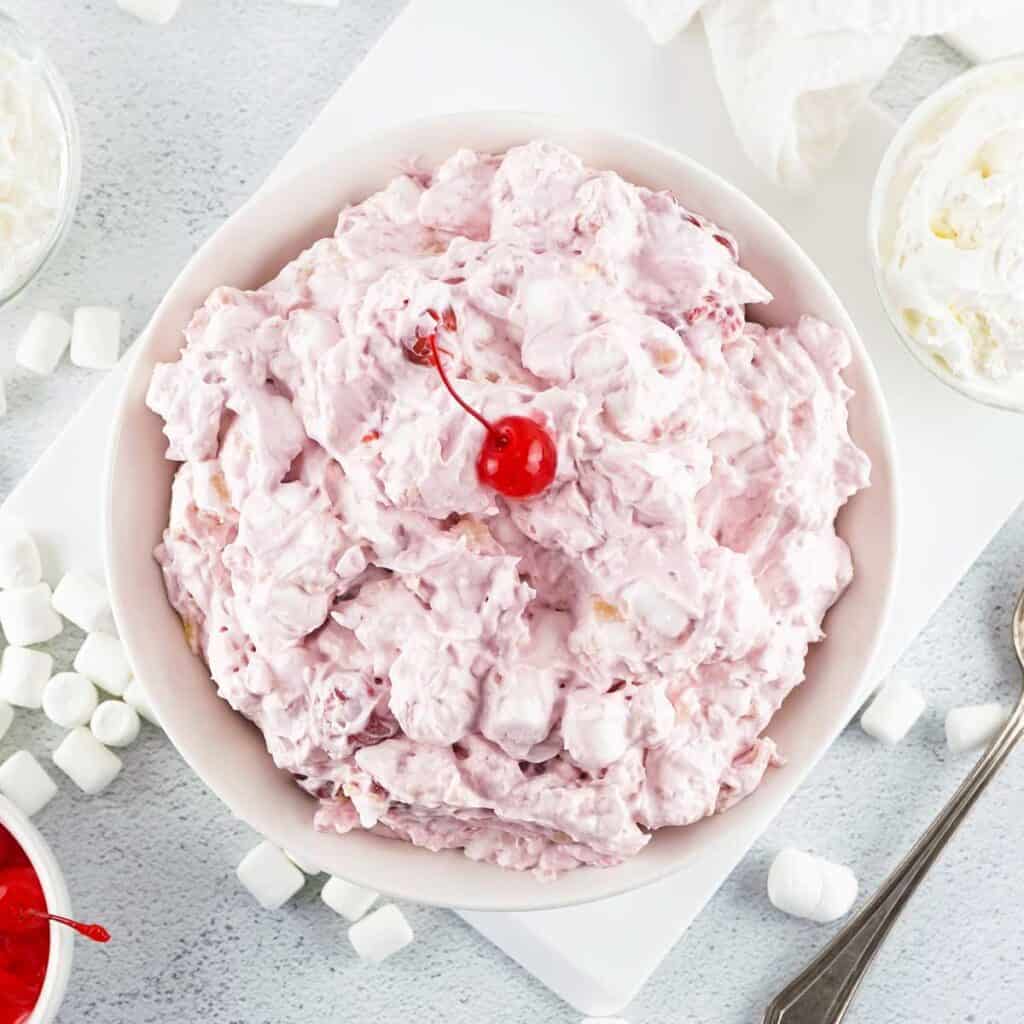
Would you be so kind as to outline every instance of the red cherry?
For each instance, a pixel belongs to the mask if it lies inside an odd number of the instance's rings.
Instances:
[[[457,403],[484,426],[487,432],[477,459],[478,480],[509,498],[522,499],[533,497],[543,492],[553,481],[557,467],[557,449],[551,436],[537,421],[521,416],[507,416],[493,424],[463,399],[453,387],[442,364],[435,331],[422,338],[429,343],[431,359],[445,386]],[[445,330],[454,331],[456,327],[455,313],[447,308],[440,318],[432,309],[426,312]]]
[[[492,487],[507,497],[521,499],[532,497],[541,493],[553,482],[557,465],[557,451],[553,440],[548,432],[534,420],[521,416],[509,416],[497,421],[487,435],[477,460],[477,474],[482,483]]]

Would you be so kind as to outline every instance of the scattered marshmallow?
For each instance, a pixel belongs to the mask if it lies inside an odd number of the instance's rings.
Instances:
[[[90,727],[93,734],[98,741],[108,747],[126,747],[137,739],[140,729],[140,718],[136,709],[122,701],[110,700],[99,704],[91,716]]]
[[[284,850],[285,854],[295,865],[307,875],[311,876],[315,876],[323,873],[323,869],[314,865],[308,860],[296,854],[289,850]]]
[[[0,592],[0,626],[9,644],[23,646],[49,641],[59,634],[63,627],[60,618],[52,608],[50,587],[44,582],[33,586],[8,590]]]
[[[355,885],[333,875],[323,887],[321,898],[326,905],[352,923],[361,920],[378,897],[378,893]]]
[[[889,746],[897,745],[907,734],[925,708],[926,701],[920,692],[904,682],[896,680],[886,684],[879,689],[861,716],[860,721],[861,728],[868,734]]]
[[[395,905],[387,904],[351,926],[348,931],[349,939],[359,958],[374,963],[379,963],[408,945],[414,938],[412,930],[401,911]]]
[[[108,596],[104,587],[87,574],[76,572],[69,572],[62,578],[53,594],[52,604],[55,610],[84,631],[93,632],[107,623],[110,613]]]
[[[117,0],[117,6],[122,10],[134,16],[143,21],[158,25],[167,24],[176,14],[180,6],[180,0]]]
[[[53,658],[47,653],[17,646],[8,646],[0,659],[0,699],[15,706],[31,709],[39,709],[42,705],[43,694],[52,670]]]
[[[0,740],[2,740],[13,722],[14,716],[14,710],[12,705],[3,700],[0,700]]]
[[[126,703],[133,707],[140,716],[155,726],[160,727],[160,723],[145,694],[138,680],[133,680],[124,691],[123,699]]]
[[[947,714],[945,721],[945,730],[948,747],[954,753],[963,753],[984,747],[995,737],[1008,719],[1010,712],[1008,708],[996,702],[982,705],[960,707],[951,709]]]
[[[22,812],[30,817],[42,810],[57,793],[57,786],[45,770],[31,754],[23,750],[19,750],[0,765],[0,793],[18,807]]]
[[[13,589],[34,586],[42,580],[41,560],[38,549],[32,537],[20,524],[5,516],[0,519],[0,589]]]
[[[74,669],[107,692],[115,696],[122,696],[131,681],[132,675],[131,668],[119,639],[111,634],[99,631],[88,633],[74,660]]]
[[[278,909],[305,885],[305,876],[280,849],[265,840],[248,853],[237,868],[238,879],[265,909]]]
[[[103,307],[81,307],[74,312],[70,352],[71,363],[85,368],[103,370],[116,366],[120,352],[121,316],[119,310]]]
[[[16,362],[21,366],[39,375],[49,375],[54,371],[68,345],[71,335],[71,326],[64,318],[48,312],[40,312],[35,315],[20,340],[16,353]]]
[[[118,775],[123,767],[121,759],[97,740],[87,727],[81,726],[71,730],[53,753],[52,760],[81,790],[90,795],[96,795],[103,791]]]
[[[786,848],[777,855],[770,868],[767,885],[769,899],[776,908],[790,915],[822,923],[833,921],[849,912],[857,897],[858,882],[850,869],[794,848]]]
[[[88,724],[98,704],[98,695],[95,686],[84,676],[76,673],[62,672],[53,676],[45,686],[42,697],[42,708],[46,716],[57,725],[67,729]]]

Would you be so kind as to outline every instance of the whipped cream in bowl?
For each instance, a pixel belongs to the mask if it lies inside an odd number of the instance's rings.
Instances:
[[[477,909],[539,909],[618,893],[678,869],[695,850],[738,836],[776,809],[851,714],[888,605],[896,538],[892,456],[879,386],[851,322],[819,273],[782,230],[737,191],[673,151],[542,115],[469,114],[419,121],[347,151],[244,207],[193,260],[158,310],[131,375],[112,450],[107,555],[112,599],[122,637],[166,731],[198,774],[243,818],[276,842],[356,883],[416,900]],[[515,415],[546,431],[558,455],[544,484],[522,497],[503,490],[480,470],[488,425]]]
[[[957,77],[922,103],[896,134],[879,168],[869,216],[870,245],[880,296],[895,329],[912,354],[942,381],[972,398],[1002,408],[1024,411],[1024,61],[1016,59],[982,66]]]

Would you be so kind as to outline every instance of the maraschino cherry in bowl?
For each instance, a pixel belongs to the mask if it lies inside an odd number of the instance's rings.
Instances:
[[[731,186],[681,155],[651,143],[544,115],[479,113],[421,120],[349,148],[244,206],[195,256],[168,294],[139,345],[113,431],[106,534],[111,601],[133,666],[169,736],[192,767],[240,818],[295,855],[362,886],[420,902],[488,910],[540,909],[598,899],[651,882],[706,854],[735,858],[768,822],[858,706],[887,609],[895,562],[896,506],[888,423],[876,376],[848,315],[818,270],[777,224]],[[675,687],[678,663],[695,652],[712,668],[704,680]],[[431,222],[454,206],[469,213],[441,231]],[[515,331],[520,315],[546,317],[544,331]],[[767,546],[756,573],[749,545],[759,536]],[[699,482],[713,464],[721,472],[714,488]],[[723,505],[731,522],[711,530]],[[768,614],[773,601],[797,613]]]
[[[0,795],[0,1024],[48,1024],[55,1020],[65,994],[71,969],[75,931],[95,941],[106,941],[109,937],[102,927],[70,921],[70,898],[60,867],[51,849],[35,826],[14,804]]]

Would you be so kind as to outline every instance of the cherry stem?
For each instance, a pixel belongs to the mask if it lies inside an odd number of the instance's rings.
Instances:
[[[47,920],[67,926],[90,940],[100,943],[107,943],[110,939],[110,934],[106,929],[97,924],[84,924],[62,916],[47,913],[27,907],[23,912],[27,915]]]
[[[434,364],[445,386],[457,403],[468,413],[476,419],[492,434],[501,442],[504,435],[500,432],[481,414],[464,400],[453,387],[442,365],[436,340],[436,332],[429,334],[429,340],[432,352]]]

